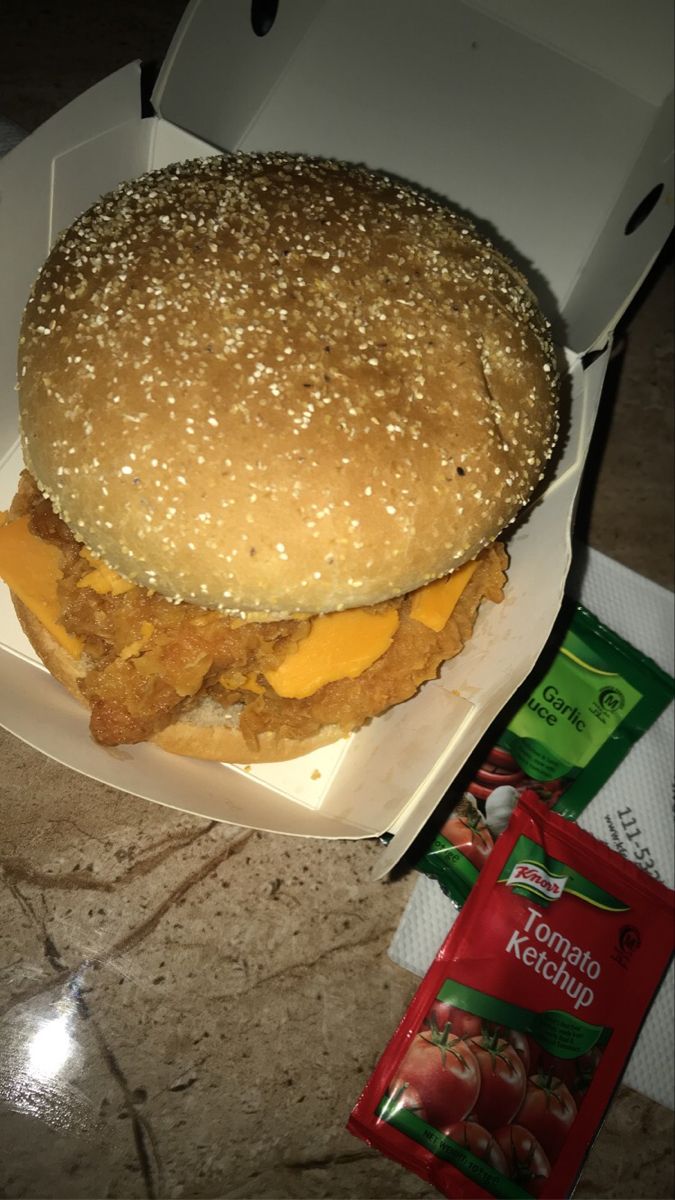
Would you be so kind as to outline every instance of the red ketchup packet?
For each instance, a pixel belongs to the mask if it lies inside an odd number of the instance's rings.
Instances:
[[[348,1124],[349,1131],[424,1178],[447,1197],[564,1197],[570,1194],[672,954],[675,893],[576,826],[551,811],[533,792],[525,792],[471,893],[354,1108]]]

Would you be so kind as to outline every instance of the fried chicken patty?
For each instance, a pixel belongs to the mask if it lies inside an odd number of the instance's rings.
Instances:
[[[259,735],[271,729],[285,737],[303,739],[331,724],[348,733],[390,706],[412,696],[423,682],[436,676],[443,661],[457,655],[471,634],[481,600],[502,601],[507,559],[503,545],[494,543],[479,554],[475,571],[442,630],[436,632],[410,616],[412,593],[375,606],[370,611],[397,610],[399,622],[390,647],[359,676],[328,683],[304,699],[281,698],[264,678],[311,629],[312,616],[265,622],[244,620],[186,603],[174,603],[140,586],[129,584],[119,591],[98,592],[92,557],[58,516],[27,471],[23,473],[11,517],[29,516],[30,532],[60,549],[63,574],[58,586],[62,626],[83,642],[83,673],[78,685],[91,711],[91,733],[96,741],[108,745],[146,741],[208,696],[228,710],[237,708],[239,728],[248,745],[255,748]]]

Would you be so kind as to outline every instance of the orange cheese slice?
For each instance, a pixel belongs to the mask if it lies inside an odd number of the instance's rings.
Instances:
[[[37,537],[30,532],[28,515],[0,526],[0,575],[9,587],[64,649],[74,658],[80,658],[82,651],[82,640],[68,633],[59,620],[61,611],[57,591],[57,585],[62,576],[61,565],[61,553],[57,547]]]
[[[98,594],[106,594],[119,595],[131,590],[135,585],[121,577],[84,546],[79,552],[94,569],[77,582],[77,588],[90,588]]]
[[[440,632],[448,621],[462,593],[468,584],[478,565],[474,560],[455,570],[449,577],[439,580],[420,589],[413,595],[410,612],[411,617],[436,632]]]
[[[390,646],[399,623],[399,615],[395,609],[373,612],[357,609],[320,616],[315,619],[307,637],[295,646],[279,666],[266,673],[266,678],[278,695],[287,698],[306,698],[328,683],[344,678],[355,678],[375,662]]]
[[[319,616],[313,621],[308,636],[294,647],[280,665],[266,674],[266,679],[279,696],[290,698],[306,698],[328,683],[344,678],[355,678],[375,662],[390,646],[399,624],[399,616],[394,608],[375,613],[363,608]],[[57,588],[61,575],[61,555],[58,548],[33,535],[29,529],[29,518],[25,516],[7,523],[6,514],[0,513],[0,576],[65,650],[75,658],[81,657],[83,641],[65,630],[61,623]],[[445,626],[458,600],[477,568],[477,562],[470,562],[459,568],[450,576],[419,589],[412,598],[409,616],[437,632]],[[81,552],[93,569],[78,582],[78,587],[90,587],[99,594],[121,594],[136,586],[121,577],[84,547]],[[145,647],[153,632],[152,624],[144,621],[139,639],[123,649],[121,658],[135,658]],[[242,685],[253,691],[263,691],[253,676]],[[223,686],[234,687],[233,680],[222,677]]]

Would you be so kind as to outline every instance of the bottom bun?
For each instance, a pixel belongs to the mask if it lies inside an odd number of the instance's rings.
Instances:
[[[280,737],[271,732],[265,732],[260,735],[255,749],[248,744],[235,725],[222,723],[197,723],[204,709],[214,710],[219,707],[227,720],[230,714],[215,702],[207,700],[198,704],[190,713],[191,721],[183,720],[172,723],[151,739],[154,744],[173,754],[217,761],[242,764],[284,761],[295,758],[332,743],[346,736],[337,726],[327,726],[311,737],[292,739]]]
[[[294,739],[278,737],[272,732],[261,733],[256,749],[250,746],[236,727],[236,714],[206,697],[183,715],[183,719],[172,723],[150,739],[152,743],[173,754],[214,761],[245,764],[289,760],[336,741],[345,736],[339,727],[330,725],[308,738]],[[86,673],[86,667],[63,649],[43,625],[16,595],[12,594],[13,603],[22,628],[40,658],[52,676],[85,708],[89,707],[79,688],[79,681]]]

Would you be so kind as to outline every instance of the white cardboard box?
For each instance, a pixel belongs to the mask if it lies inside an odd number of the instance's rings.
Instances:
[[[19,629],[5,588],[0,595],[0,722],[16,735],[78,771],[139,796],[212,818],[298,835],[353,838],[395,832],[380,862],[383,874],[407,848],[480,737],[535,663],[558,611],[570,558],[570,531],[574,502],[600,396],[613,327],[667,237],[673,218],[670,0],[652,0],[648,22],[638,0],[572,0],[542,5],[533,0],[443,0],[281,0],[276,20],[265,38],[254,35],[249,0],[192,0],[176,33],[153,95],[156,117],[141,119],[138,65],[119,70],[60,112],[0,161],[0,507],[10,500],[20,467],[14,386],[17,329],[30,286],[56,234],[84,208],[122,180],[182,158],[225,151],[281,148],[358,160],[430,187],[473,215],[527,272],[553,322],[569,364],[570,412],[564,447],[553,481],[510,538],[511,569],[505,603],[484,606],[469,647],[416,696],[348,739],[291,763],[240,768],[171,757],[149,745],[109,750],[93,744],[87,733],[87,714],[47,676]],[[582,360],[590,350],[600,351],[588,367]]]

